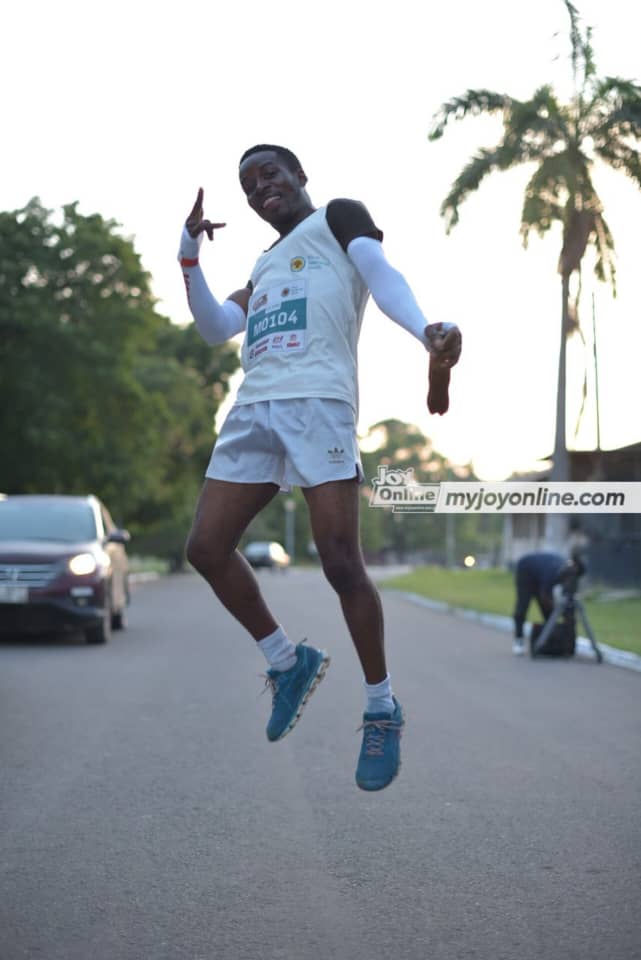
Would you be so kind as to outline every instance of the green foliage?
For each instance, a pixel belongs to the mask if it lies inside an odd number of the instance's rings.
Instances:
[[[597,79],[589,27],[582,31],[577,10],[568,0],[564,0],[570,19],[571,58],[575,89],[572,101],[560,104],[549,85],[541,86],[527,102],[486,90],[472,90],[443,104],[434,116],[430,139],[435,141],[443,135],[447,122],[472,115],[501,113],[503,120],[503,137],[495,147],[482,149],[468,162],[454,182],[441,208],[448,231],[459,222],[459,207],[491,171],[510,169],[523,163],[536,162],[537,168],[526,188],[521,223],[521,233],[525,244],[532,228],[542,235],[557,221],[563,228],[563,251],[560,261],[560,271],[567,274],[578,271],[588,243],[594,245],[597,255],[595,271],[600,280],[610,280],[614,288],[613,239],[602,215],[603,206],[590,177],[594,155],[630,177],[641,187],[641,87],[632,81],[615,78]],[[589,219],[576,217],[589,212]]]
[[[137,532],[171,528],[176,543],[184,537],[214,435],[213,418],[239,360],[234,347],[212,349],[197,341],[193,328],[180,329],[156,312],[150,282],[131,241],[117,234],[117,224],[98,215],[82,216],[74,203],[64,207],[59,217],[33,199],[23,210],[0,213],[0,378],[3,400],[0,406],[0,434],[4,456],[0,487],[5,492],[93,492],[105,500],[114,516]]]
[[[429,566],[417,568],[408,574],[385,582],[385,588],[397,589],[428,597],[458,607],[511,617],[514,606],[515,594],[513,575],[504,569],[445,570],[439,567]],[[598,641],[621,649],[628,650],[641,654],[641,637],[638,628],[641,616],[641,597],[613,600],[603,600],[600,591],[594,589],[584,598],[587,615]],[[530,618],[538,619],[538,610],[531,608]],[[579,633],[583,633],[582,623],[578,620]]]
[[[475,90],[470,90],[461,96],[453,98],[443,104],[433,119],[433,125],[429,135],[430,141],[435,141],[441,138],[449,121],[462,119],[469,115],[476,116],[483,114],[491,114],[503,112],[507,109],[512,101],[509,97],[485,89]]]
[[[402,561],[415,552],[427,553],[440,563],[447,560],[448,527],[454,554],[450,560],[460,563],[466,553],[493,553],[499,541],[500,527],[495,518],[485,515],[452,516],[448,519],[445,514],[417,513],[409,514],[395,513],[385,508],[369,508],[370,483],[377,475],[379,465],[388,465],[403,469],[413,468],[415,479],[421,483],[475,479],[471,466],[454,467],[434,449],[432,443],[416,426],[392,419],[378,423],[370,428],[369,434],[379,440],[374,451],[361,453],[366,482],[363,491],[361,518],[362,543],[365,553],[372,559],[389,552]]]
[[[444,457],[434,450],[431,443],[416,426],[396,420],[386,420],[373,426],[369,432],[379,441],[375,450],[361,453],[365,481],[361,489],[360,518],[360,539],[366,559],[373,563],[391,554],[401,559],[418,550],[443,562],[446,556],[446,519],[444,514],[422,514],[402,515],[386,509],[369,507],[372,478],[376,477],[379,464],[388,464],[402,468],[413,467],[419,482],[475,478],[470,467],[453,468]],[[313,539],[307,506],[302,491],[297,488],[290,495],[277,495],[253,521],[241,543],[241,547],[250,540],[277,540],[286,546],[286,501],[293,498],[295,505],[295,558],[297,562],[310,560],[308,546]],[[487,515],[466,515],[450,519],[455,528],[455,560],[461,562],[466,553],[494,554],[500,541],[500,519]]]
[[[449,570],[432,565],[418,567],[405,575],[386,581],[386,587],[398,589],[424,596],[455,606],[484,612],[510,615],[514,605],[514,578],[507,570],[498,568],[480,569],[476,568]]]
[[[570,304],[570,276],[576,272],[580,276],[582,261],[588,246],[595,250],[594,273],[600,281],[609,281],[616,296],[616,279],[613,236],[603,215],[603,205],[590,176],[596,158],[631,177],[641,188],[641,86],[630,80],[597,77],[590,28],[581,29],[579,13],[570,0],[563,0],[570,19],[570,43],[574,93],[569,103],[561,104],[548,84],[539,88],[527,102],[483,89],[469,91],[444,103],[435,114],[429,140],[440,139],[449,121],[481,114],[502,114],[503,134],[497,145],[477,151],[455,180],[440,209],[448,232],[459,222],[459,206],[477,189],[488,174],[532,162],[537,165],[525,189],[520,229],[524,247],[532,230],[543,236],[555,225],[561,226],[562,244],[558,268],[563,280],[562,330],[557,389],[557,416],[553,475],[556,480],[567,479],[568,465],[565,425],[565,336],[580,328],[578,317],[580,288],[574,303]]]

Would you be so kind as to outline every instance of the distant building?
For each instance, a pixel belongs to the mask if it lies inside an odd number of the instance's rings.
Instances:
[[[590,576],[597,581],[618,586],[641,587],[641,515],[588,513],[573,515],[570,519],[570,530],[579,530],[589,538],[588,561]],[[570,451],[570,480],[574,482],[591,481],[620,482],[641,481],[641,442],[629,446],[607,451]],[[525,553],[544,549],[546,514],[513,514],[505,516],[502,550],[502,562],[510,567]],[[543,469],[539,472],[512,477],[513,480],[532,480],[544,482],[550,475],[549,469]]]

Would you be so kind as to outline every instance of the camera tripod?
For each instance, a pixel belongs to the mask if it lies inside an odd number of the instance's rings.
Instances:
[[[585,608],[580,598],[576,594],[576,582],[563,584],[561,598],[556,602],[553,610],[531,648],[532,658],[542,651],[556,624],[562,616],[572,631],[576,636],[576,614],[578,613],[595,655],[597,662],[601,663],[603,659],[602,653],[598,646],[594,633],[589,622]]]

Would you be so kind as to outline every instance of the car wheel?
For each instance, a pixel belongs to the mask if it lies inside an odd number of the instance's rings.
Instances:
[[[111,638],[112,620],[111,615],[108,610],[102,620],[95,626],[85,629],[85,639],[88,644],[104,644]]]

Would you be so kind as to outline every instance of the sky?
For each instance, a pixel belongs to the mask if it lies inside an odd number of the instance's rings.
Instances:
[[[132,238],[151,279],[159,310],[179,324],[190,321],[176,255],[181,227],[200,186],[204,187],[206,216],[228,224],[200,254],[209,285],[219,300],[246,283],[257,255],[274,240],[274,233],[247,206],[237,181],[238,158],[247,147],[260,142],[282,143],[297,153],[309,177],[308,192],[317,207],[340,195],[364,201],[384,234],[387,258],[406,276],[429,322],[452,320],[463,330],[464,353],[452,376],[450,412],[435,418],[426,412],[427,356],[417,341],[369,304],[359,345],[361,436],[378,421],[394,417],[417,425],[454,464],[472,463],[480,479],[495,480],[532,467],[553,449],[561,299],[558,273],[559,233],[521,247],[519,218],[530,167],[490,176],[462,207],[459,226],[448,236],[438,210],[452,182],[478,147],[495,145],[501,135],[501,120],[481,116],[452,125],[438,143],[427,142],[432,118],[442,102],[471,88],[488,88],[526,100],[541,84],[551,82],[562,96],[570,94],[569,20],[562,0],[462,0],[448,4],[407,0],[326,0],[318,4],[192,1],[187,5],[116,0],[5,5],[2,21],[3,146],[0,209],[13,211],[36,195],[51,209],[78,200],[80,213],[99,212]],[[641,277],[636,226],[641,222],[641,191],[621,174],[599,167],[593,175],[617,246],[618,296],[584,270],[581,319],[587,343],[572,342],[568,362],[568,439],[574,449],[593,449],[596,443],[592,300],[597,342],[601,444],[606,450],[641,440]],[[575,0],[584,22],[591,25],[598,73],[641,80],[638,39],[641,16],[632,0]],[[575,435],[585,369],[589,391],[579,432]]]

